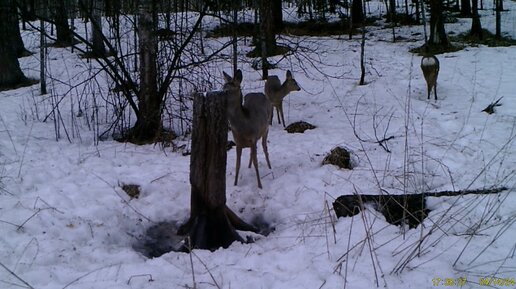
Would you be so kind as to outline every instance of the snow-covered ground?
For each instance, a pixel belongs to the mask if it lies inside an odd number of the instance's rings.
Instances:
[[[258,156],[264,189],[257,188],[254,170],[242,168],[238,186],[233,186],[235,156],[234,149],[228,152],[227,183],[228,206],[247,221],[260,216],[276,230],[250,244],[235,243],[227,249],[214,251],[196,250],[191,254],[171,252],[156,258],[147,258],[135,249],[148,228],[160,222],[182,223],[188,218],[190,205],[189,157],[157,145],[136,146],[108,140],[95,144],[94,131],[77,112],[84,83],[65,95],[69,83],[77,83],[86,78],[88,65],[67,49],[49,48],[49,72],[54,78],[49,87],[58,98],[38,95],[38,86],[0,92],[0,288],[210,288],[384,288],[420,288],[443,287],[481,288],[480,278],[496,276],[510,282],[493,287],[515,288],[516,268],[516,94],[516,48],[477,46],[439,56],[441,67],[438,83],[438,101],[426,100],[426,85],[419,67],[420,57],[407,51],[422,44],[422,26],[396,28],[396,34],[418,41],[391,42],[393,30],[371,27],[366,43],[366,85],[358,87],[360,40],[334,37],[306,38],[301,45],[314,48],[303,61],[284,62],[273,72],[283,80],[288,68],[303,88],[284,99],[286,123],[303,120],[318,127],[303,134],[287,134],[275,120],[269,134],[269,152],[273,169],[268,170],[261,150]],[[330,204],[339,196],[357,193],[380,194],[382,189],[393,194],[497,187],[506,186],[509,190],[501,194],[429,198],[430,215],[419,227],[412,229],[389,225],[381,214],[371,208],[351,218],[336,218]],[[334,146],[344,146],[353,153],[355,169],[346,171],[330,165],[321,166],[322,159]],[[511,1],[505,1],[503,31],[516,38],[516,8]],[[263,90],[259,74],[244,63],[244,92]],[[37,54],[19,60],[27,76],[38,78],[38,58]],[[139,184],[143,191],[138,199],[130,199],[121,188],[121,184]],[[62,95],[61,110],[63,121],[43,120]],[[460,32],[469,29],[469,19],[445,26],[450,31]],[[501,104],[491,116],[482,111],[486,106],[502,96]],[[26,46],[36,53],[37,42],[31,32],[25,32]],[[482,11],[484,27],[491,28],[493,12]],[[386,144],[390,153],[375,143],[379,139],[393,136]],[[229,72],[231,66],[227,62],[224,67],[212,68],[222,78],[222,68]],[[60,132],[61,139],[56,142],[56,131]],[[76,116],[75,123],[70,117],[72,110]],[[243,164],[247,162],[248,153],[244,153]],[[343,75],[336,79],[327,75]]]

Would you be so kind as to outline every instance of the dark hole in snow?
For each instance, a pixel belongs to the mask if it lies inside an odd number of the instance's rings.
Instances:
[[[177,252],[188,252],[186,240],[187,236],[177,234],[180,224],[173,222],[160,222],[148,228],[143,236],[133,245],[133,249],[138,252],[149,258],[155,258],[172,251]],[[247,243],[252,243],[259,239],[262,236],[266,236],[275,230],[275,227],[270,225],[262,215],[257,215],[251,222],[251,224],[258,228],[258,232],[260,235],[249,232],[243,232],[239,231],[239,233]]]
[[[302,121],[298,121],[300,122],[295,122],[287,126],[285,129],[288,133],[303,133],[307,130],[315,129],[317,127],[309,123]]]
[[[351,159],[351,155],[349,151],[344,148],[340,147],[335,147],[335,148],[331,150],[329,154],[323,159],[322,164],[322,165],[326,165],[329,164],[337,166],[340,168],[348,169],[352,169]]]

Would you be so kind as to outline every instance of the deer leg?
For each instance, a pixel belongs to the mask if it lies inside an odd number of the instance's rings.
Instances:
[[[279,111],[280,109],[281,118],[283,125],[284,129],[285,127],[285,123],[283,111],[283,108],[282,101],[279,107],[280,108]]]
[[[437,100],[437,87],[436,89],[437,85],[437,81],[434,86],[434,92],[435,100]]]
[[[269,169],[272,169],[270,162],[269,157],[268,151],[267,144],[268,131],[267,131],[262,138],[262,146],[265,156]]]
[[[278,122],[280,125],[281,123],[280,113],[281,109],[281,103],[280,105],[276,107]]]
[[[430,84],[427,84],[427,97],[428,95],[427,99],[430,99],[431,89],[432,88]]]
[[[252,149],[250,152],[250,156],[249,161],[248,168],[251,168],[252,160]]]
[[[240,166],[241,161],[242,147],[241,148],[238,144],[236,147],[236,166],[235,180],[234,183],[235,187],[237,185],[238,177]]]
[[[251,147],[251,151],[253,163],[255,168],[258,185],[259,188],[262,189],[262,185],[260,179],[260,178],[258,167],[257,156],[257,152],[256,141]]]
[[[269,110],[270,114],[270,117],[269,124],[272,125],[273,116],[273,112],[274,108],[272,105],[272,103]]]

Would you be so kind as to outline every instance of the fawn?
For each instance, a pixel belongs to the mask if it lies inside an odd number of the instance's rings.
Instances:
[[[285,127],[285,123],[284,118],[283,109],[282,105],[283,99],[286,95],[293,91],[300,91],[300,87],[296,81],[292,76],[291,70],[287,70],[286,74],[286,78],[285,82],[281,83],[278,77],[274,75],[268,77],[266,81],[264,90],[267,97],[272,105],[270,108],[270,119],[269,121],[272,126],[273,112],[273,108],[275,107],[277,112],[278,122],[283,124],[283,127]]]
[[[249,167],[254,164],[259,189],[262,189],[258,167],[257,156],[257,142],[261,137],[263,149],[269,169],[271,169],[267,146],[267,140],[269,124],[269,113],[271,105],[269,101],[263,93],[250,93],[244,96],[244,103],[242,106],[242,95],[240,87],[242,79],[242,73],[239,69],[233,78],[224,72],[225,83],[222,89],[227,92],[227,113],[233,136],[236,146],[236,152],[237,156],[236,163],[236,169],[234,185],[237,185],[241,159],[242,149],[248,147],[251,149]]]
[[[428,99],[430,99],[430,94],[433,87],[434,91],[435,100],[437,100],[437,90],[436,92],[438,74],[439,72],[439,60],[434,56],[424,56],[421,61],[421,68],[423,72],[424,76],[425,79],[427,83],[427,87]]]

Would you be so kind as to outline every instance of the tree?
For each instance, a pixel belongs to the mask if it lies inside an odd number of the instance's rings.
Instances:
[[[268,0],[260,0],[259,7],[260,20],[259,33],[259,40],[257,43],[255,51],[260,53],[261,58],[262,62],[262,79],[267,79],[268,75],[268,71],[270,64],[268,63],[267,56],[271,56],[276,54],[277,45],[276,40],[276,31],[274,27],[273,16],[272,10],[273,12],[272,2]]]
[[[190,168],[191,198],[191,205],[190,218],[178,231],[178,235],[189,235],[186,250],[197,248],[215,250],[221,247],[226,248],[235,241],[245,242],[235,230],[259,232],[257,228],[246,223],[226,206],[226,173],[227,153],[226,149],[228,130],[227,110],[226,106],[227,100],[223,92],[212,92],[205,95],[198,93],[194,94],[194,102],[192,132],[192,142]]]
[[[284,26],[283,20],[282,1],[280,0],[272,0],[271,7],[272,11],[271,12],[272,20],[272,24],[274,29],[277,34],[281,32],[283,30]]]
[[[274,26],[275,24],[273,14],[274,16],[273,9],[273,2],[268,0],[260,0],[260,30],[262,38],[261,40],[262,46],[264,42],[266,54],[268,56],[274,55],[277,46],[276,39],[276,29]]]
[[[471,5],[470,0],[461,0],[460,13],[461,16],[466,17],[471,17],[472,15]]]
[[[5,30],[8,34],[9,38],[8,43],[14,47],[17,57],[22,57],[27,55],[30,53],[25,49],[21,34],[18,18],[17,4],[15,0],[3,0],[2,2],[10,6],[8,7],[10,15],[7,19],[9,21],[5,24],[11,27]]]
[[[482,40],[483,38],[483,33],[480,18],[478,11],[478,0],[472,0],[472,14],[473,12],[472,19],[472,23],[470,32],[470,36],[473,37],[477,38],[478,40]]]
[[[444,26],[444,19],[442,11],[443,11],[442,2],[441,0],[430,0],[430,38],[428,42],[429,46],[438,46],[442,48],[446,48],[449,46],[449,42]]]
[[[352,3],[351,15],[351,19],[353,26],[362,24],[364,20],[363,5],[363,4],[362,0],[353,0]]]
[[[495,0],[496,23],[495,27],[496,30],[495,35],[496,39],[501,39],[501,11],[503,11],[503,0]]]
[[[149,3],[143,2],[140,9],[138,21],[139,23],[138,36],[140,67],[140,89],[137,94],[139,112],[139,116],[131,132],[131,137],[134,141],[154,139],[161,128],[161,109],[162,97],[158,97],[157,86],[157,68],[156,64],[157,58],[157,35],[156,37],[157,16],[155,7]]]
[[[12,35],[16,33],[14,30],[16,28],[11,23],[15,23],[19,30],[17,22],[17,14],[12,11],[14,0],[4,0],[0,2],[0,89],[12,88],[28,82],[28,80],[23,73],[20,67],[16,53],[16,49],[12,44]]]
[[[56,25],[57,35],[56,44],[63,46],[68,46],[72,44],[73,40],[73,36],[72,32],[68,23],[68,5],[65,4],[65,0],[54,0],[52,7],[52,17],[54,20]]]
[[[97,56],[106,55],[106,50],[103,39],[102,24],[102,0],[91,0],[91,11],[90,9],[91,15],[91,20],[92,42],[92,51],[93,55]]]

